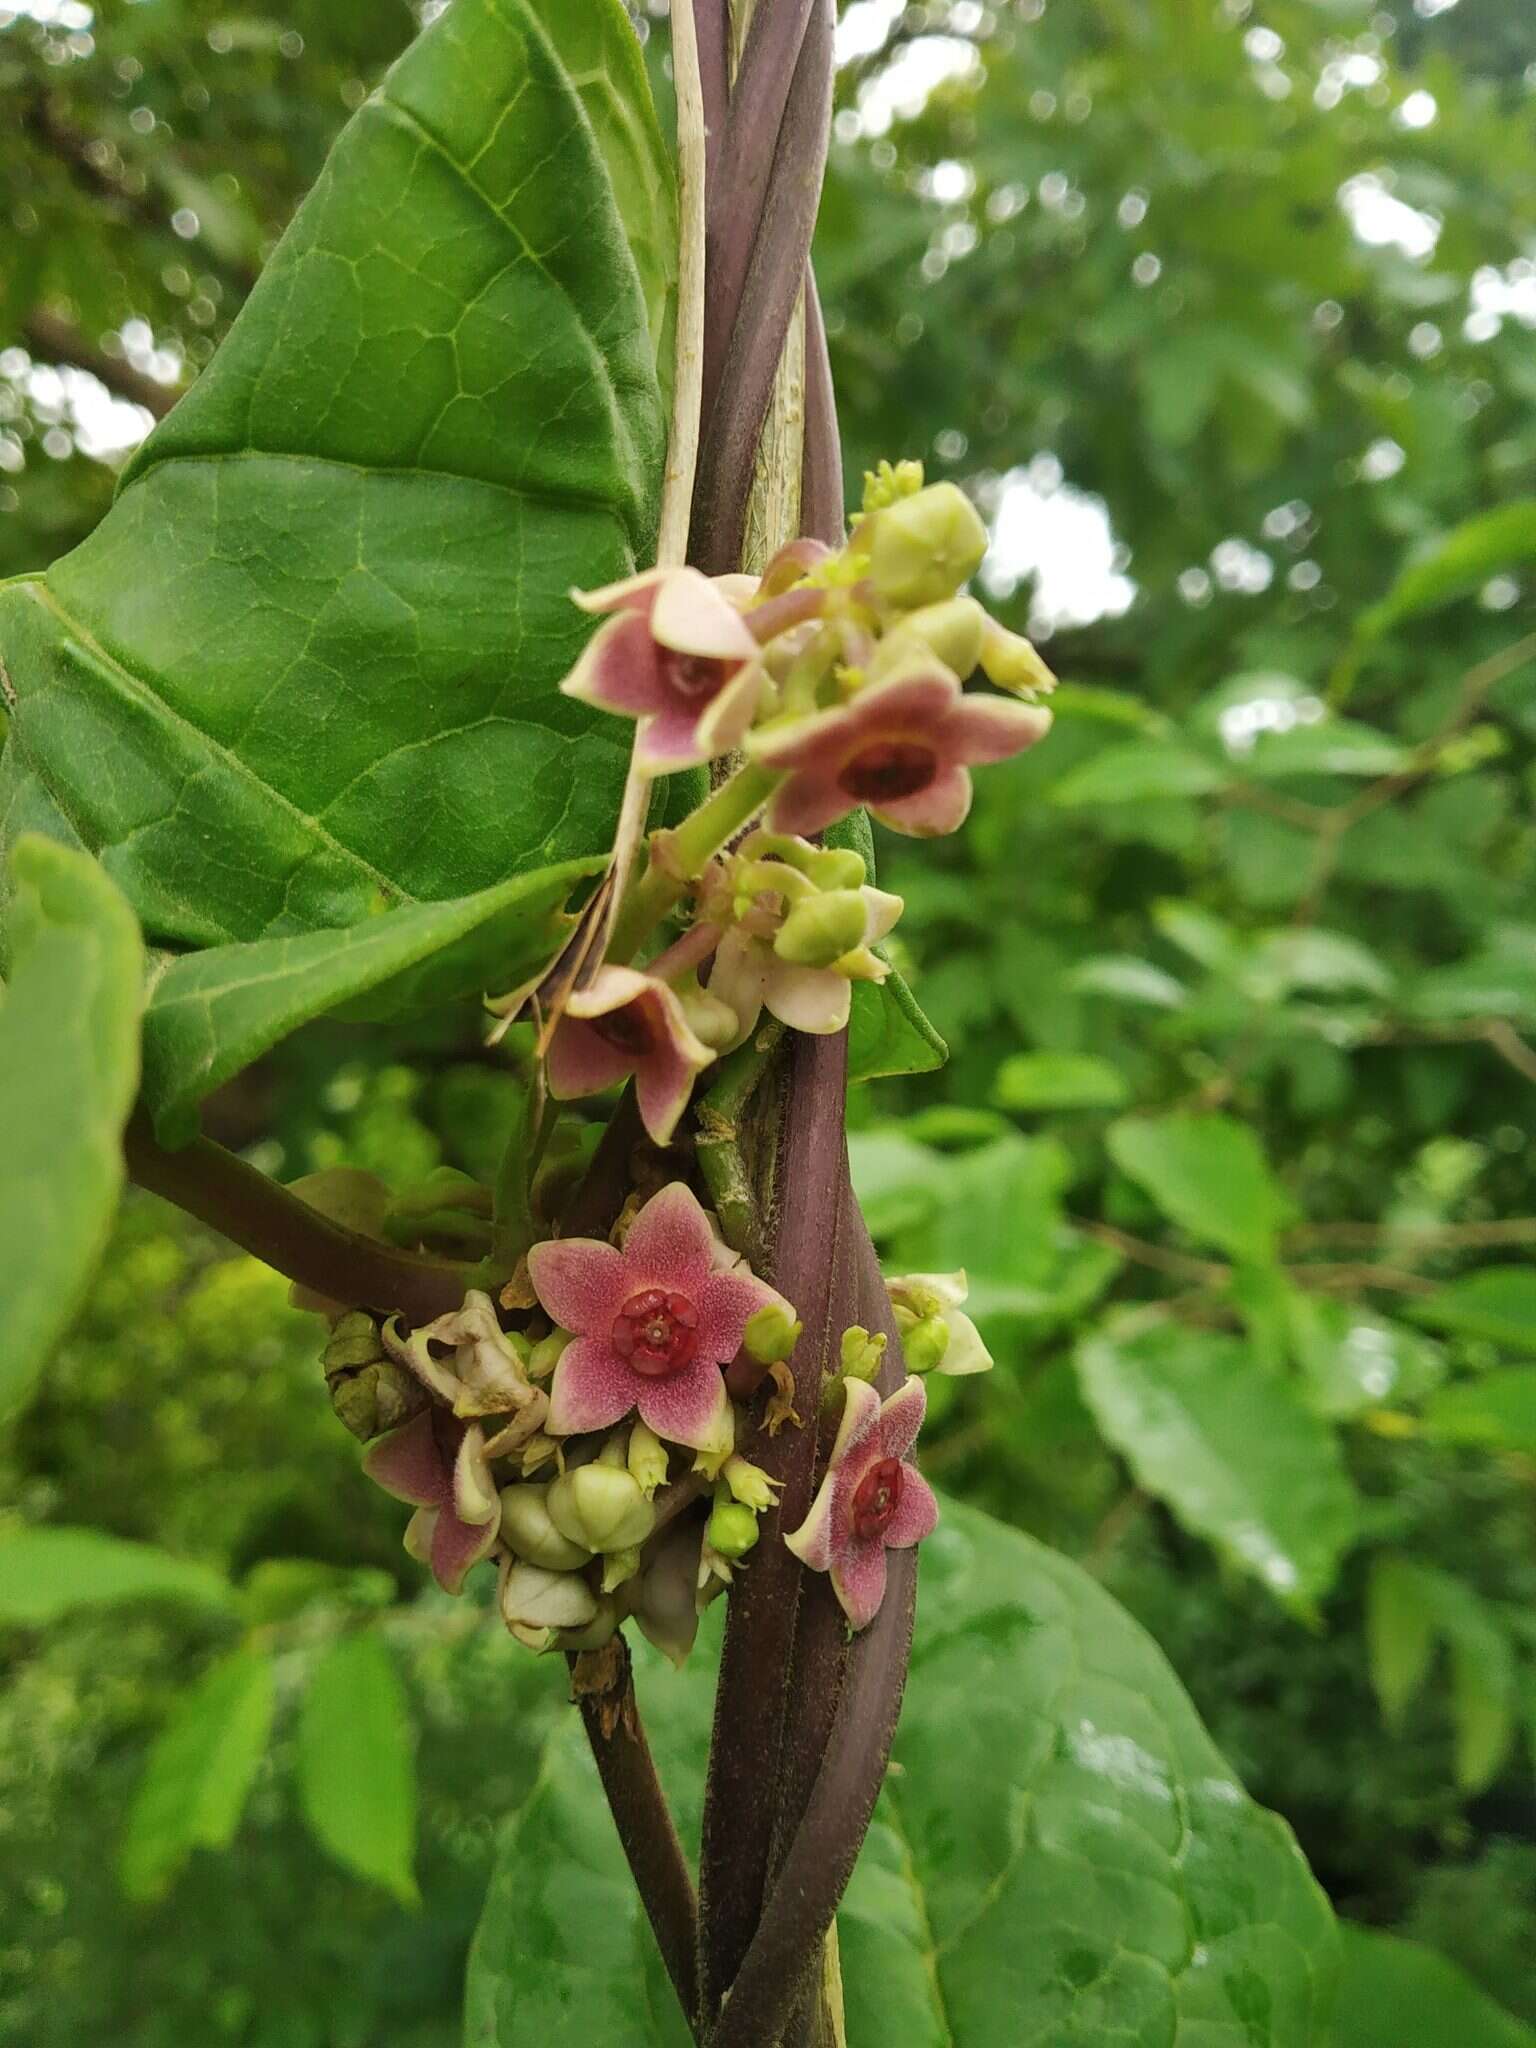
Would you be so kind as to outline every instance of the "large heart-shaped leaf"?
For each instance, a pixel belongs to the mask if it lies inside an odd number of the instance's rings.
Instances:
[[[0,1122],[8,1169],[0,1181],[0,1419],[22,1400],[75,1310],[106,1239],[124,1175],[119,1138],[136,1090],[142,946],[132,916],[118,891],[84,854],[28,834],[13,855],[8,982],[0,998]]]
[[[2,812],[83,842],[123,887],[153,940],[192,947],[359,923],[382,906],[459,896],[607,842],[624,770],[626,732],[554,692],[588,629],[567,590],[625,573],[650,549],[665,439],[644,294],[594,124],[556,47],[569,35],[567,0],[458,0],[408,51],[349,125],[213,365],[133,459],[110,515],[81,547],[48,570],[0,589],[0,635],[15,703]]]
[[[939,1530],[924,1549],[917,1647],[892,1767],[868,1843],[838,1919],[850,2041],[901,2041],[905,2048],[1101,2048],[1105,2042],[1198,2042],[1221,2048],[1315,2048],[1326,2018],[1335,1965],[1332,1917],[1283,1823],[1255,1806],[1231,1777],[1153,1642],[1076,1566],[980,1513],[947,1502]],[[585,2048],[591,2040],[623,2041],[627,2048],[682,2048],[688,2038],[643,1919],[577,1727],[568,1722],[550,1744],[535,1791],[507,1828],[470,1965],[465,2048]],[[688,1841],[696,1824],[714,1673],[701,1655],[681,1676],[643,1658],[641,1708]]]
[[[348,928],[204,949],[173,958],[154,981],[144,1022],[144,1091],[161,1143],[175,1146],[195,1135],[197,1103],[303,1023],[346,1002],[370,996],[374,1008],[420,1008],[478,987],[515,985],[546,958],[558,940],[558,913],[571,887],[595,865],[577,862],[536,871],[458,901],[407,906]]]

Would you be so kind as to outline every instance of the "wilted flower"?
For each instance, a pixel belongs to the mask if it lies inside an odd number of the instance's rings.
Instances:
[[[636,758],[647,773],[667,773],[705,762],[737,747],[755,713],[763,680],[757,642],[726,592],[692,567],[656,569],[589,593],[572,593],[588,612],[610,614],[560,688],[569,696],[641,721]]]
[[[462,1306],[403,1337],[394,1322],[383,1325],[382,1337],[393,1358],[405,1365],[460,1418],[505,1414],[534,1405],[539,1397],[526,1372],[526,1347],[503,1332],[488,1294],[472,1289],[467,1292]],[[452,1357],[440,1357],[438,1352],[451,1346]]]
[[[492,1551],[500,1536],[502,1506],[487,1459],[484,1433],[477,1421],[466,1425],[431,1407],[400,1428],[374,1441],[363,1456],[363,1470],[385,1491],[419,1509],[407,1533],[407,1549],[427,1563],[445,1591],[457,1595],[469,1570]]]
[[[847,1381],[843,1414],[827,1470],[805,1523],[783,1540],[811,1568],[830,1572],[832,1587],[854,1630],[865,1628],[877,1612],[886,1590],[886,1547],[909,1548],[931,1532],[937,1520],[937,1506],[930,1488],[907,1458],[917,1436],[927,1404],[922,1381],[911,1379],[883,1402],[870,1385],[858,1380]]]
[[[955,830],[969,813],[973,789],[966,764],[1000,761],[1024,750],[1044,735],[1052,719],[1045,708],[979,694],[965,695],[954,675],[936,662],[913,656],[893,673],[866,686],[843,705],[760,731],[748,740],[749,751],[762,765],[788,774],[770,805],[769,823],[778,832],[805,834],[821,831],[863,804],[892,829],[914,836],[934,836]]]
[[[547,1314],[577,1334],[554,1369],[548,1429],[562,1435],[606,1429],[637,1408],[643,1422],[661,1438],[700,1449],[719,1440],[727,1402],[721,1367],[736,1357],[748,1318],[778,1297],[743,1266],[721,1271],[716,1264],[716,1239],[703,1208],[685,1184],[672,1181],[646,1203],[631,1223],[622,1252],[605,1241],[582,1238],[549,1241],[533,1247],[528,1256],[530,1279]]]
[[[696,1076],[716,1055],[690,1028],[677,994],[656,976],[621,966],[601,966],[589,987],[571,995],[550,1043],[547,1068],[550,1093],[559,1101],[595,1094],[633,1075],[638,1104],[647,1132],[656,1144],[667,1145],[689,1100]]]

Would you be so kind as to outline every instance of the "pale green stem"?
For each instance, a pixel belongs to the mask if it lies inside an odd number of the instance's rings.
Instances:
[[[782,774],[748,762],[666,838],[666,866],[655,859],[633,885],[618,919],[607,957],[617,964],[627,963],[683,893],[687,883],[702,875],[712,858],[758,815],[783,780]]]

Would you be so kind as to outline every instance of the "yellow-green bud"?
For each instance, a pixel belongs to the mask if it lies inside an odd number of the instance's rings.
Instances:
[[[737,1502],[758,1514],[776,1505],[777,1491],[781,1484],[760,1468],[738,1455],[732,1455],[722,1468],[722,1476],[732,1495]]]
[[[362,1367],[385,1357],[378,1326],[366,1311],[352,1310],[340,1317],[333,1327],[322,1354],[322,1366],[327,1375],[342,1369]]]
[[[627,1467],[648,1501],[666,1480],[668,1472],[668,1454],[661,1440],[642,1422],[637,1421],[631,1430],[628,1441],[626,1459]]]
[[[638,1544],[605,1553],[602,1577],[602,1590],[605,1594],[613,1591],[638,1571],[640,1562],[640,1549]]]
[[[863,893],[855,889],[838,889],[817,894],[800,901],[789,913],[774,940],[774,952],[780,959],[793,964],[823,969],[863,944],[868,929],[869,909]]]
[[[739,851],[745,860],[757,863],[769,882],[773,881],[772,868],[760,866],[764,862],[784,865],[810,880],[818,888],[858,888],[867,880],[866,865],[861,855],[851,849],[819,847],[803,838],[760,830],[753,833],[743,842]]]
[[[933,485],[882,510],[872,524],[870,576],[879,595],[891,604],[912,610],[948,600],[979,567],[989,540],[980,516],[958,486],[947,482]]]
[[[591,1551],[621,1550],[644,1541],[653,1530],[655,1515],[639,1484],[628,1471],[600,1462],[572,1469],[550,1484],[547,1503],[551,1519],[562,1534]]]
[[[980,603],[968,596],[958,596],[910,612],[887,634],[869,668],[870,681],[879,680],[886,670],[911,659],[915,652],[927,651],[963,681],[981,662],[985,631],[990,622]]]
[[[921,490],[924,482],[924,470],[921,461],[904,460],[894,465],[883,459],[874,471],[865,471],[862,505],[865,515],[871,514]]]
[[[988,617],[978,659],[989,680],[999,687],[1014,692],[1049,691],[1055,687],[1056,678],[1028,639],[1009,631]]]
[[[501,1493],[501,1532],[504,1542],[520,1559],[549,1571],[570,1571],[589,1563],[592,1550],[561,1533],[548,1512],[548,1484],[523,1484],[506,1487]]]
[[[903,1350],[906,1363],[911,1371],[920,1375],[939,1367],[949,1346],[950,1332],[947,1322],[939,1315],[931,1315],[911,1326],[903,1338]]]
[[[888,1340],[883,1333],[873,1334],[861,1326],[854,1325],[846,1329],[841,1340],[840,1355],[841,1372],[848,1378],[872,1382],[880,1369]]]
[[[787,1303],[776,1300],[759,1310],[746,1322],[742,1346],[756,1363],[766,1366],[788,1360],[799,1341],[804,1326]]]
[[[739,1022],[736,1012],[720,999],[695,984],[691,987],[679,987],[676,992],[688,1026],[702,1043],[717,1052],[729,1046],[739,1037]]]
[[[531,1348],[527,1361],[527,1369],[530,1376],[536,1379],[543,1379],[552,1373],[565,1349],[573,1339],[572,1332],[557,1328]]]
[[[756,1544],[759,1532],[756,1514],[748,1507],[734,1500],[716,1501],[707,1528],[705,1543],[723,1558],[735,1560],[745,1556]]]

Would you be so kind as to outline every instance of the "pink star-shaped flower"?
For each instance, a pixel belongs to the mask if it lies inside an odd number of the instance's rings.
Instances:
[[[655,569],[589,593],[573,592],[576,602],[590,612],[609,615],[560,689],[566,694],[610,712],[641,720],[636,760],[647,773],[665,773],[704,763],[737,747],[756,713],[763,679],[758,644],[732,600],[742,579],[721,579],[724,589],[691,567]]]
[[[648,1134],[658,1145],[668,1144],[691,1094],[696,1075],[716,1057],[691,1030],[676,993],[656,976],[626,967],[601,966],[589,987],[571,995],[549,1046],[547,1071],[550,1093],[559,1101],[595,1094],[634,1074],[639,1108]]]
[[[913,836],[935,836],[956,830],[969,813],[973,788],[966,764],[996,762],[1023,751],[1043,736],[1052,720],[1044,707],[964,691],[948,669],[914,658],[888,677],[867,685],[843,705],[776,727],[766,727],[747,741],[748,751],[763,765],[789,774],[770,804],[768,823],[778,833],[816,834],[862,805],[892,829]]]
[[[866,1627],[879,1609],[887,1585],[886,1548],[910,1548],[933,1530],[939,1516],[933,1492],[908,1458],[925,1414],[926,1394],[921,1380],[909,1379],[882,1403],[870,1384],[845,1380],[845,1406],[828,1468],[805,1522],[783,1540],[810,1568],[829,1571],[834,1592],[855,1631]]]
[[[685,1184],[672,1181],[636,1214],[621,1252],[603,1240],[577,1238],[549,1241],[533,1247],[528,1256],[530,1277],[541,1304],[555,1323],[576,1333],[554,1370],[546,1430],[557,1436],[605,1429],[635,1409],[655,1435],[699,1450],[720,1437],[727,1399],[721,1368],[735,1358],[750,1316],[779,1298],[743,1266],[720,1270],[715,1237],[703,1208]]]
[[[432,1407],[370,1445],[363,1458],[363,1470],[390,1495],[417,1508],[406,1543],[429,1564],[443,1590],[459,1594],[468,1571],[493,1551],[500,1534],[500,1499],[488,1464],[484,1433],[479,1423],[462,1424],[441,1408]]]

